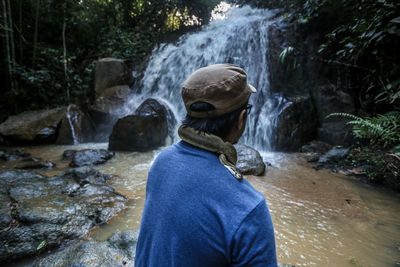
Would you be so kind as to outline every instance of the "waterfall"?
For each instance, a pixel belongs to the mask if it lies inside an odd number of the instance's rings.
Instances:
[[[133,110],[145,99],[150,97],[162,99],[168,103],[180,122],[185,115],[185,110],[180,96],[181,87],[185,80],[197,69],[209,65],[219,63],[231,63],[242,67],[248,73],[248,82],[257,88],[258,92],[250,98],[250,102],[253,106],[252,112],[248,118],[246,130],[242,138],[243,142],[260,150],[266,151],[271,150],[271,139],[276,123],[277,115],[284,104],[283,98],[278,95],[271,94],[269,88],[268,45],[268,29],[273,20],[275,12],[268,10],[253,9],[247,6],[239,8],[233,6],[223,19],[217,19],[211,22],[200,31],[184,35],[175,44],[163,44],[153,50],[152,56],[144,73],[140,88],[137,88],[137,92],[128,103],[128,109]]]

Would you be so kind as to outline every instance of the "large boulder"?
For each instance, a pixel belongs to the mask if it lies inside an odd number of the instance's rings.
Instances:
[[[300,148],[300,152],[307,153],[316,153],[323,154],[330,150],[332,147],[332,146],[324,142],[314,140],[309,143],[304,145]]]
[[[143,151],[147,151],[164,145],[168,134],[168,116],[169,112],[166,106],[154,99],[150,98],[143,102],[138,108],[133,115],[127,116],[119,120],[114,127],[109,139],[109,150]]]
[[[346,124],[346,121],[339,117],[335,117],[325,118],[332,113],[346,113],[355,114],[356,111],[353,99],[348,93],[338,89],[335,85],[328,83],[318,87],[316,91],[315,102],[318,116],[321,123],[317,131],[317,139],[333,145],[348,145],[352,143],[353,139],[351,132],[351,126]]]
[[[322,164],[330,162],[339,160],[343,158],[349,153],[349,149],[345,148],[335,148],[330,150],[326,153],[319,159],[318,164]]]
[[[65,150],[63,154],[63,158],[71,160],[70,166],[72,167],[76,167],[96,165],[102,164],[106,162],[110,159],[114,157],[115,153],[102,149],[85,149],[83,150]]]
[[[256,150],[250,147],[240,143],[236,144],[235,145],[235,150],[236,148],[238,158],[236,166],[241,172],[242,174],[249,175],[263,175],[265,171],[265,165],[261,156],[259,152]]]
[[[125,103],[128,98],[132,93],[132,91],[128,85],[117,85],[102,91],[101,94],[99,93],[93,105],[89,107],[88,112],[95,128],[96,135],[93,136],[93,141],[107,141],[110,134],[115,123],[119,118],[123,117],[126,112],[124,107]]]
[[[0,135],[6,144],[10,145],[29,144],[45,144],[54,143],[57,137],[58,126],[60,122],[65,114],[66,108],[63,107],[46,110],[28,111],[14,116],[11,116],[4,122],[0,126]]]
[[[319,160],[322,155],[329,151],[332,147],[332,146],[324,142],[315,140],[307,144],[302,146],[299,151],[303,153],[308,162],[315,162]]]
[[[107,91],[111,88],[118,85],[126,85],[130,86],[134,82],[134,78],[132,74],[132,70],[130,68],[123,60],[114,58],[104,58],[99,60],[98,61],[96,66],[95,75],[95,87],[96,99],[101,96]]]
[[[312,140],[315,136],[315,131],[317,123],[317,118],[311,98],[299,97],[293,97],[288,99],[288,103],[279,116],[276,132],[274,145],[276,150],[281,151],[296,151],[304,144]]]
[[[136,246],[140,229],[134,229],[126,231],[114,233],[110,238],[105,241],[82,240],[74,244],[63,250],[38,261],[34,266],[39,267],[46,267],[77,266],[84,267],[107,266],[134,266],[134,262],[136,251]]]
[[[8,151],[0,150],[0,160],[3,161],[12,161],[24,158],[27,158],[31,156],[31,154],[22,150],[23,149],[16,149],[18,150]]]
[[[77,239],[88,233],[94,226],[103,224],[126,208],[127,199],[114,191],[112,187],[108,186],[105,181],[111,179],[112,175],[105,175],[89,168],[71,170],[53,177],[48,177],[25,171],[0,171],[0,262],[5,262],[36,254],[41,246],[47,249],[54,248],[64,242]]]
[[[92,124],[91,120],[87,114],[83,112],[80,108],[75,105],[69,105],[65,114],[61,121],[57,138],[56,142],[57,144],[70,145],[87,142],[91,141],[94,133],[94,128]]]

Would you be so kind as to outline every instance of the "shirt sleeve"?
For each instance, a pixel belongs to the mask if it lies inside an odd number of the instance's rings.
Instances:
[[[268,208],[264,199],[252,210],[239,226],[233,237],[232,243],[231,266],[252,266],[250,267],[261,266],[276,267],[277,265],[275,242],[274,231],[272,222]]]

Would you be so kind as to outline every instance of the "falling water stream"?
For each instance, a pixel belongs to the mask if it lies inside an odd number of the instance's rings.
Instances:
[[[169,103],[179,121],[185,113],[180,94],[181,87],[185,80],[198,68],[218,63],[232,63],[245,69],[248,75],[248,82],[257,88],[258,92],[250,99],[254,111],[248,122],[248,126],[244,135],[243,141],[248,144],[261,150],[270,150],[271,146],[270,140],[276,121],[277,116],[284,106],[285,102],[282,97],[276,94],[271,94],[269,89],[268,48],[268,31],[270,24],[276,21],[276,11],[254,9],[247,6],[240,8],[231,8],[224,19],[214,20],[200,31],[184,35],[175,44],[163,44],[155,49],[144,74],[141,84],[136,93],[127,104],[127,110],[133,110],[145,99],[151,97],[161,99]]]
[[[275,229],[277,252],[279,262],[301,266],[394,266],[400,262],[400,196],[393,192],[363,184],[353,178],[327,171],[315,171],[299,154],[268,153],[263,152],[264,160],[272,163],[263,177],[246,177],[256,188],[264,194],[270,209]],[[161,99],[169,104],[179,121],[185,113],[180,99],[180,88],[185,79],[196,69],[210,64],[227,62],[239,65],[247,71],[249,82],[258,89],[258,93],[250,99],[255,111],[249,119],[243,142],[253,146],[262,151],[268,151],[272,147],[270,142],[277,116],[286,103],[281,96],[271,94],[269,89],[268,51],[268,27],[275,19],[274,12],[243,7],[231,10],[225,19],[214,21],[200,31],[183,36],[174,44],[163,44],[154,50],[141,84],[126,106],[127,110],[133,111],[145,98],[152,97]],[[123,214],[91,232],[90,237],[103,241],[115,232],[139,227],[143,207],[147,174],[152,162],[161,149],[144,153],[132,152],[118,152],[112,160],[96,168],[105,173],[119,175],[112,183],[116,190],[129,198],[129,206]],[[57,165],[55,169],[41,172],[47,175],[53,175],[68,168],[68,161],[62,160],[62,154],[65,149],[107,148],[107,144],[82,144],[73,146],[49,146],[25,147],[33,156],[52,161]]]

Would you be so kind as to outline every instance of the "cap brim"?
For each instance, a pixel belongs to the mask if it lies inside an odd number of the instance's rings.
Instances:
[[[247,86],[248,90],[252,93],[256,93],[257,91],[257,89],[251,85],[249,84],[247,84]]]

